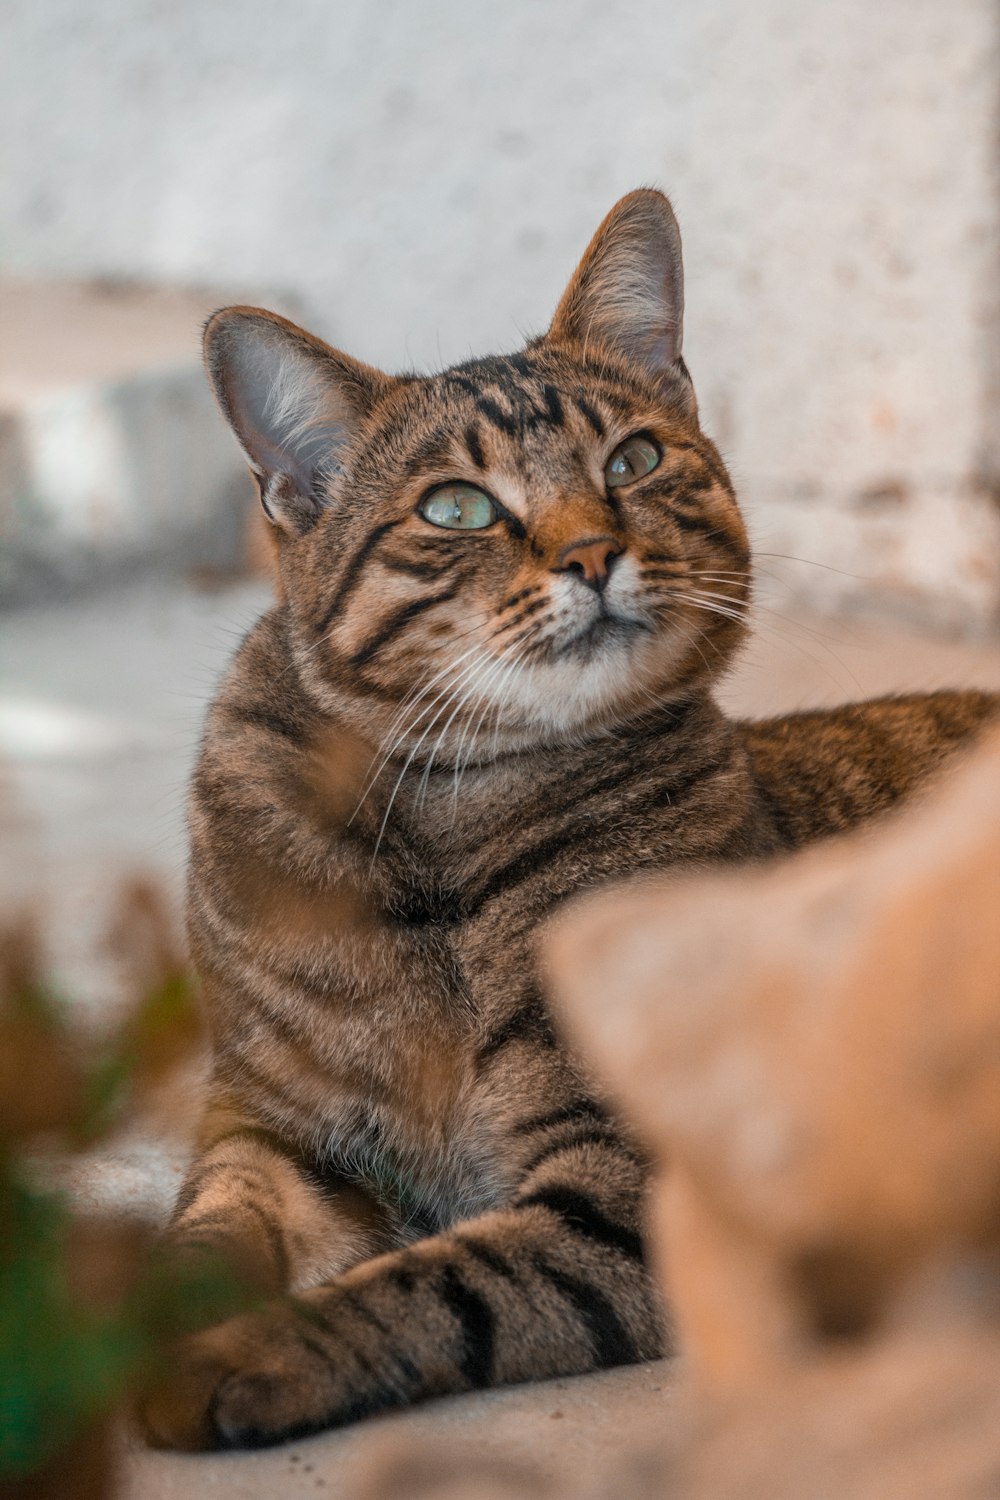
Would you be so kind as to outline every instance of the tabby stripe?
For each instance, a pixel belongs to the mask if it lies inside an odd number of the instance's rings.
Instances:
[[[575,399],[577,407],[598,437],[603,437],[606,431],[604,422],[594,407],[581,395],[576,395]]]
[[[225,716],[232,722],[266,730],[294,742],[300,742],[304,728],[302,721],[284,717],[259,705],[237,705],[229,704],[225,711]]]
[[[565,424],[565,413],[557,390],[553,385],[546,383],[543,387],[543,394],[546,405],[546,415],[549,425],[556,429],[562,428]]]
[[[272,1255],[280,1279],[287,1284],[290,1276],[290,1267],[281,1227],[276,1218],[251,1200],[241,1199],[239,1205],[240,1213],[251,1217],[259,1224]],[[234,1217],[231,1208],[206,1213],[185,1219],[178,1227],[184,1238],[201,1229],[218,1229],[231,1234],[234,1228]]]
[[[504,1256],[482,1242],[463,1235],[458,1239],[462,1247],[472,1258],[506,1281],[514,1281],[518,1279],[517,1273]]]
[[[570,848],[576,847],[579,842],[579,829],[575,825],[563,829],[523,851],[493,872],[475,897],[465,903],[465,914],[467,919],[474,917],[492,900],[541,872],[544,865],[549,863]]]
[[[348,1305],[353,1312],[387,1339],[391,1339],[393,1336],[388,1326],[364,1301],[362,1297],[352,1290],[346,1290],[338,1294],[338,1299]]]
[[[296,1341],[313,1354],[326,1368],[330,1369],[334,1368],[334,1359],[330,1351],[298,1326],[296,1330]],[[367,1366],[368,1372],[372,1373],[368,1362],[347,1340],[343,1340],[344,1345],[352,1356],[359,1359],[363,1366]]]
[[[522,1177],[528,1178],[545,1162],[563,1153],[585,1145],[593,1145],[614,1150],[634,1161],[636,1160],[634,1153],[618,1136],[612,1133],[612,1127],[608,1125],[603,1127],[591,1126],[577,1131],[570,1137],[548,1142],[537,1151],[521,1168]]]
[[[700,782],[723,771],[731,764],[733,756],[732,748],[727,746],[722,755],[711,758],[693,770],[686,776],[652,789],[651,799],[647,805],[651,810],[657,810],[665,804],[669,805],[678,801]]]
[[[787,818],[785,810],[763,782],[755,777],[757,798],[764,806],[780,839],[787,849],[794,849],[800,841],[793,832]]]
[[[345,1305],[363,1321],[385,1338],[389,1346],[385,1353],[394,1362],[407,1390],[416,1389],[420,1382],[419,1368],[401,1351],[395,1347],[398,1339],[398,1332],[390,1328],[367,1304],[361,1295],[349,1290],[341,1292],[337,1291],[337,1304]],[[322,1318],[323,1324],[335,1337],[340,1337],[342,1325],[340,1320]]]
[[[729,751],[721,757],[714,757],[693,768],[686,776],[657,784],[635,785],[627,789],[626,807],[638,813],[676,803],[700,781],[715,774],[725,766]],[[628,767],[618,766],[605,775],[581,787],[575,796],[564,798],[560,811],[564,813],[580,808],[580,804],[599,798],[616,791],[635,777]],[[553,835],[538,848],[538,859],[548,860],[560,851],[561,846],[576,845],[581,838],[579,821]],[[509,877],[504,880],[507,888],[513,888],[519,881]],[[528,855],[520,856],[521,862],[530,863]],[[494,876],[495,883],[504,871],[499,871]],[[524,875],[531,873],[530,867]]]
[[[455,597],[459,591],[459,584],[455,583],[436,594],[416,599],[392,614],[383,624],[373,637],[349,659],[349,664],[353,669],[364,665],[385,645],[402,631],[422,613]]]
[[[529,1040],[550,1048],[556,1045],[555,1037],[550,1021],[545,1013],[540,997],[534,996],[523,1002],[511,1015],[486,1037],[477,1052],[477,1062],[481,1065],[510,1044],[517,1041]]]
[[[216,1052],[220,1076],[246,1099],[248,1094],[247,1083],[259,1095],[263,1095],[297,1118],[302,1112],[302,1100],[275,1080],[262,1073],[247,1060],[245,1050],[220,1044]]]
[[[476,408],[487,421],[508,436],[518,436],[520,429],[520,423],[515,416],[505,413],[492,399],[481,396],[476,399]]]
[[[406,458],[403,467],[403,474],[408,478],[420,473],[429,467],[443,464],[452,452],[452,434],[447,428],[441,427],[422,438]]]
[[[224,1176],[228,1185],[233,1186],[239,1185],[250,1193],[263,1191],[265,1198],[274,1203],[280,1196],[261,1168],[256,1169],[235,1165],[230,1159],[208,1163],[197,1170],[194,1176],[185,1183],[176,1203],[174,1213],[179,1214],[185,1212],[203,1192],[207,1184],[216,1177]]]
[[[527,605],[512,618],[505,621],[493,634],[497,636],[517,626],[547,607],[549,601],[543,597]]]
[[[383,537],[409,517],[400,517],[380,524],[371,531],[357,550],[343,573],[335,595],[320,621],[315,626],[316,634],[323,635],[335,616],[359,580],[364,566],[369,557]]]
[[[642,1262],[644,1255],[641,1237],[634,1231],[609,1219],[589,1196],[565,1185],[553,1184],[536,1190],[526,1196],[517,1198],[516,1205],[520,1209],[538,1206],[543,1207],[560,1219],[571,1232],[601,1245],[618,1251],[630,1258]]]
[[[501,604],[498,613],[503,613],[510,608],[528,598],[538,591],[539,585],[534,584],[522,589],[511,596]]]
[[[444,576],[454,565],[454,559],[450,558],[442,562],[432,562],[393,556],[384,553],[379,559],[379,565],[383,568],[425,581],[432,581]]]
[[[473,381],[462,375],[455,373],[445,373],[444,379],[457,386],[478,403],[482,396],[481,389]]]
[[[697,475],[684,474],[677,476],[668,476],[664,483],[656,488],[650,487],[650,492],[679,505],[691,507],[703,507],[706,495],[718,486],[711,473],[705,472]],[[678,479],[681,485],[678,489]]]
[[[598,1102],[587,1097],[581,1097],[566,1105],[540,1116],[534,1116],[514,1127],[516,1134],[531,1134],[570,1122],[575,1122],[587,1117],[607,1121],[609,1117],[607,1110]]]
[[[691,533],[707,535],[713,537],[724,536],[727,543],[731,540],[721,531],[716,522],[702,514],[691,515],[674,507],[672,496],[670,501],[666,502],[670,519],[683,531]]]
[[[337,1319],[335,1325],[317,1304],[300,1303],[297,1310],[301,1324],[311,1324],[320,1334],[325,1334],[334,1340],[336,1351],[344,1350],[358,1362],[364,1372],[377,1378],[379,1373],[368,1356],[345,1331],[342,1319]],[[333,1368],[337,1354],[302,1333],[302,1342]]]
[[[262,958],[259,962],[259,970],[276,984],[296,991],[299,996],[314,1004],[326,1006],[343,998],[348,986],[341,969],[335,971],[332,958],[327,971],[317,975],[300,963],[289,966],[270,959],[265,962]]]
[[[407,1294],[412,1293],[416,1285],[416,1275],[410,1267],[405,1265],[396,1265],[388,1273],[389,1279],[403,1292]]]
[[[600,1369],[639,1362],[639,1355],[633,1340],[608,1299],[590,1283],[571,1276],[567,1272],[552,1265],[541,1256],[533,1256],[532,1264],[537,1273],[548,1282],[573,1306],[591,1341],[595,1362]]]
[[[465,443],[474,464],[481,470],[485,470],[487,466],[486,460],[478,430],[475,424],[470,424],[465,431]]]
[[[715,541],[721,549],[745,564],[748,560],[748,554],[742,542],[731,536],[707,518],[691,516],[668,507],[669,517],[679,529],[689,533],[702,535]]]
[[[466,900],[464,910],[466,918],[476,916],[493,899],[512,890],[541,871],[543,867],[579,844],[581,833],[578,819],[528,848],[494,871],[471,899]],[[684,777],[655,786],[636,786],[628,804],[633,807],[639,801],[637,811],[651,810],[679,800],[701,780],[721,770],[727,761],[725,757],[710,759]],[[635,773],[627,767],[619,766],[611,773],[580,789],[578,794],[563,803],[563,812],[616,789],[621,783],[629,780]]]
[[[725,471],[712,456],[702,450],[696,443],[679,440],[671,440],[668,445],[668,449],[672,451],[685,451],[693,453],[705,467],[719,486],[732,496],[733,492],[731,481]]]
[[[459,1361],[464,1376],[470,1388],[479,1389],[489,1386],[493,1382],[496,1323],[495,1315],[487,1300],[464,1282],[453,1266],[445,1266],[442,1276],[440,1290],[443,1301],[461,1327],[462,1346]]]

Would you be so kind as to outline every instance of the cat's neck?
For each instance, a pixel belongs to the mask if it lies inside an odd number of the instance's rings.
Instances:
[[[613,726],[606,726],[567,742],[537,744],[456,765],[406,766],[387,779],[378,798],[383,816],[423,846],[447,857],[523,821],[529,808],[559,807],[569,802],[584,779],[590,781],[598,770],[609,783],[641,773],[642,766],[654,763],[665,769],[674,764],[679,769],[710,739],[720,742],[732,738],[737,732],[708,691],[653,708]]]

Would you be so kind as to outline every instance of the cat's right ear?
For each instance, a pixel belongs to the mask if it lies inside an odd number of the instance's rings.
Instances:
[[[203,340],[206,368],[220,406],[239,441],[258,487],[266,516],[279,528],[296,536],[311,528],[325,504],[329,479],[340,468],[340,456],[363,420],[390,385],[390,378],[340,353],[280,316],[254,307],[227,307],[214,314],[207,323]]]

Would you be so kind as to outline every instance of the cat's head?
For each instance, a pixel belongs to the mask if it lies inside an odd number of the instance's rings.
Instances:
[[[549,330],[517,354],[473,360],[432,376],[389,376],[353,360],[273,314],[239,306],[216,313],[206,329],[206,363],[221,406],[242,445],[277,540],[280,577],[301,670],[312,692],[378,738],[396,732],[403,746],[439,744],[439,755],[472,752],[478,740],[502,747],[580,735],[683,696],[725,664],[741,636],[750,590],[746,533],[720,455],[700,430],[692,385],[681,355],[683,288],[679,231],[667,198],[650,189],[624,197],[602,223],[562,299]]]

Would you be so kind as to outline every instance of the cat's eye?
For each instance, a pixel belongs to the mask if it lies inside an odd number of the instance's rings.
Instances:
[[[605,468],[605,481],[611,488],[630,483],[652,472],[660,464],[661,454],[657,446],[648,439],[640,436],[633,436],[622,442],[612,455]]]
[[[440,486],[424,499],[419,508],[419,513],[430,523],[443,528],[465,530],[480,530],[492,525],[497,518],[497,512],[493,501],[485,492],[469,484],[455,482]]]

